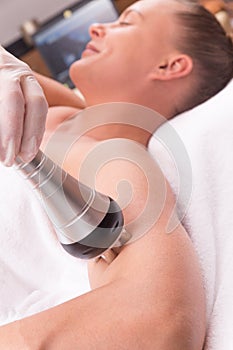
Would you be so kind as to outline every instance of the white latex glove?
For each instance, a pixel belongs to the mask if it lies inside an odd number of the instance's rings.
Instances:
[[[23,161],[28,162],[33,159],[37,152],[43,136],[48,106],[42,89],[37,81],[28,65],[13,56],[0,46],[0,159],[6,166],[11,166],[18,155]]]

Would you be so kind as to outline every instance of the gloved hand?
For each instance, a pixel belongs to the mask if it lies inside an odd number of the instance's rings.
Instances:
[[[37,81],[28,65],[16,58],[0,46],[0,159],[6,166],[11,166],[15,160],[16,156],[20,156],[23,161],[28,162],[33,159],[37,152],[43,136],[48,106],[42,89]]]

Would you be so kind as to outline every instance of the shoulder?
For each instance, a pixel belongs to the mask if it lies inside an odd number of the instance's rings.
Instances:
[[[49,108],[47,117],[46,126],[46,130],[52,131],[60,124],[66,120],[67,120],[72,117],[76,114],[81,111],[80,109],[72,107],[62,106],[54,106]]]

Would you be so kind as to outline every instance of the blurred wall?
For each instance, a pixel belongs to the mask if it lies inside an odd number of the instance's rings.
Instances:
[[[0,43],[4,45],[9,43],[19,38],[20,36],[20,25],[24,22],[29,19],[35,18],[42,22],[46,20],[67,6],[69,6],[75,2],[77,2],[73,0],[0,0]]]
[[[64,8],[68,7],[73,4],[79,2],[76,0],[0,0],[0,43],[3,45],[7,45],[12,42],[16,40],[21,36],[20,32],[20,28],[21,24],[30,19],[35,18],[40,22],[43,22],[53,16]],[[135,0],[115,0],[116,6],[120,12],[124,9]]]

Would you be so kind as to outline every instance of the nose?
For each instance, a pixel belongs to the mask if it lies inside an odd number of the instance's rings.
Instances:
[[[89,28],[89,33],[91,37],[91,38],[95,38],[97,37],[101,38],[105,36],[105,31],[106,29],[104,24],[96,23],[92,24]]]

